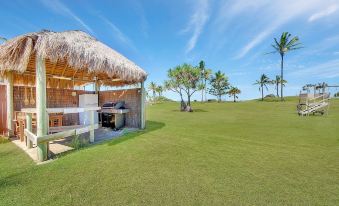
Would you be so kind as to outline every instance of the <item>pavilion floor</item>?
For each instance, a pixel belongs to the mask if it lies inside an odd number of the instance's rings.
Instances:
[[[119,137],[123,135],[125,131],[130,132],[136,131],[139,129],[135,128],[124,128],[124,130],[120,130],[116,131],[109,128],[105,128],[101,127],[101,128],[95,130],[94,132],[95,136],[95,140],[94,143],[89,144],[91,145],[96,144],[108,140],[114,139]],[[71,136],[65,138],[49,142],[49,144],[50,160],[43,162],[44,163],[48,162],[57,158],[59,155],[69,151],[74,150],[75,149],[69,146],[72,140]],[[11,141],[29,155],[28,156],[32,158],[32,160],[38,163],[37,150],[36,145],[33,145],[33,148],[28,149],[26,146],[25,142],[22,142],[18,139],[14,139]],[[80,139],[85,141],[86,142],[90,141],[89,140],[89,133],[84,133],[86,134],[80,135]]]

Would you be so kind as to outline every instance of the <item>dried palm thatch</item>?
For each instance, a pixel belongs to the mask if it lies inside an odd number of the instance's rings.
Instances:
[[[17,73],[24,74],[30,72],[34,74],[34,68],[30,70],[30,65],[35,66],[36,55],[42,57],[51,63],[46,65],[47,75],[53,75],[55,68],[52,69],[52,64],[60,66],[60,62],[64,62],[64,67],[58,76],[73,77],[82,77],[81,81],[78,81],[76,85],[84,84],[85,81],[93,81],[94,76],[102,85],[127,84],[135,84],[143,81],[147,78],[147,73],[135,64],[120,54],[89,35],[81,31],[70,31],[60,32],[43,31],[39,32],[26,34],[9,40],[0,46],[0,72],[3,76],[9,71],[15,71],[17,80],[21,76]],[[27,82],[27,79],[23,78],[21,82]],[[75,80],[72,78],[73,85]],[[33,76],[30,80],[34,80]]]

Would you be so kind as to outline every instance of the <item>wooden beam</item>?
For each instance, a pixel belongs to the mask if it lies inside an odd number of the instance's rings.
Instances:
[[[94,141],[94,137],[95,139],[94,134],[94,120],[95,122],[94,117],[94,111],[89,111],[90,117],[90,125],[91,123],[90,127],[91,131],[90,129],[90,142],[93,143]]]
[[[33,145],[34,144],[37,144],[37,136],[27,129],[26,130],[25,128],[24,133],[27,139],[31,141]]]
[[[82,108],[74,107],[71,107],[67,108],[48,108],[46,109],[47,113],[60,113],[67,114],[80,113],[90,111],[96,111],[101,109],[101,107],[90,107]],[[25,113],[36,113],[38,112],[36,108],[24,108],[20,110]]]
[[[54,75],[54,72],[57,65],[57,61],[53,66],[51,74]]]
[[[10,136],[14,134],[14,122],[13,124],[14,116],[14,109],[13,92],[13,73],[11,72],[9,72],[7,76],[7,84],[6,91],[7,109],[7,122],[8,136]]]
[[[73,129],[65,131],[52,134],[46,135],[42,137],[38,137],[37,140],[38,143],[42,143],[51,141],[55,140],[60,139],[71,136],[76,135],[82,134],[88,132],[94,131],[94,129],[98,129],[99,128],[99,124],[93,124],[95,125],[91,125],[83,127],[77,129]]]
[[[68,65],[65,65],[65,66],[61,75],[62,76],[64,76],[64,74],[68,67]]]
[[[47,120],[46,99],[46,74],[45,61],[42,57],[38,56],[36,58],[36,103],[37,125],[37,137],[38,139],[46,135],[47,135],[48,130]],[[48,142],[43,142],[45,143],[38,143],[37,145],[38,161],[42,162],[43,161],[47,160],[48,156]]]
[[[32,114],[30,113],[26,113],[26,130],[30,132],[32,132]],[[25,141],[26,139],[26,144],[27,148],[32,148],[33,146],[32,142],[30,138],[27,138],[26,133],[25,131],[25,137],[26,135]]]
[[[146,98],[144,97],[146,97],[144,85],[144,82],[141,82],[141,86],[140,90],[141,96],[141,120],[140,127],[141,129],[145,129],[146,124],[145,111],[145,102]]]

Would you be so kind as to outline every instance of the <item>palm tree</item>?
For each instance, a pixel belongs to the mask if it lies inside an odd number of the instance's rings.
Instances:
[[[152,91],[153,95],[153,98],[155,98],[156,94],[157,90],[156,92],[157,88],[157,87],[156,83],[152,82],[149,84],[149,90]]]
[[[231,89],[227,92],[231,98],[232,95],[235,103],[237,101],[235,100],[239,97],[237,95],[241,93],[241,89],[240,91],[237,87],[233,87],[232,85]]]
[[[272,81],[264,74],[262,74],[259,80],[255,80],[257,81],[253,84],[255,85],[259,85],[259,91],[261,91],[262,98],[262,102],[264,99],[264,95],[263,88],[265,87],[267,91],[268,89],[267,85],[270,84],[272,84]]]
[[[291,39],[291,34],[287,32],[283,32],[281,36],[279,41],[275,38],[274,37],[274,42],[272,45],[272,47],[276,50],[272,52],[269,53],[279,53],[281,58],[281,74],[280,76],[282,80],[282,82],[284,81],[283,74],[285,73],[283,72],[284,66],[284,57],[288,51],[296,50],[302,48],[300,45],[299,38],[296,36],[292,38]],[[281,101],[283,101],[284,100],[283,95],[283,85],[281,85]]]
[[[160,85],[156,87],[156,92],[157,92],[159,97],[163,96],[162,95],[163,89],[164,88]]]
[[[201,71],[201,79],[202,83],[199,86],[201,89],[202,94],[201,92],[202,98],[201,96],[201,101],[202,103],[205,99],[206,101],[206,94],[207,80],[211,79],[210,78],[211,73],[212,73],[211,69],[206,69],[205,67],[205,63],[204,61],[200,61],[199,63],[199,67]]]
[[[280,75],[276,75],[276,79],[271,81],[273,82],[271,83],[275,84],[276,94],[278,98],[279,96],[279,84],[280,84],[284,87],[287,82],[286,80],[281,80],[281,79]]]
[[[221,102],[221,97],[226,94],[227,94],[227,89],[228,91],[229,87],[228,77],[227,77],[224,72],[223,74],[220,70],[214,74],[215,75],[211,77],[210,82],[211,87],[209,90],[209,92],[210,94],[218,97],[218,102]]]

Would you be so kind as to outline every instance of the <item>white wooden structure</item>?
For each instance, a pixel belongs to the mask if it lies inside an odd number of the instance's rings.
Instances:
[[[44,31],[33,33],[25,34],[9,40],[5,43],[0,45],[0,76],[6,80],[7,88],[7,128],[9,135],[13,134],[14,127],[13,94],[13,85],[30,86],[35,86],[36,90],[36,108],[22,109],[26,116],[26,128],[24,131],[26,137],[27,147],[37,146],[38,158],[39,161],[45,161],[48,157],[48,142],[57,139],[69,136],[90,132],[90,141],[94,143],[94,130],[100,126],[94,123],[94,112],[100,109],[100,107],[84,108],[47,108],[47,101],[46,88],[74,88],[74,86],[82,86],[88,83],[95,83],[97,92],[100,85],[113,86],[136,85],[140,85],[141,91],[141,129],[145,128],[145,95],[144,82],[147,77],[147,73],[135,64],[117,52],[85,33],[80,31],[53,32],[49,31]],[[55,133],[49,134],[48,129],[49,113],[80,113],[82,112],[89,112],[91,121],[90,125],[72,127],[54,128]],[[36,114],[36,135],[32,130],[32,114]]]

